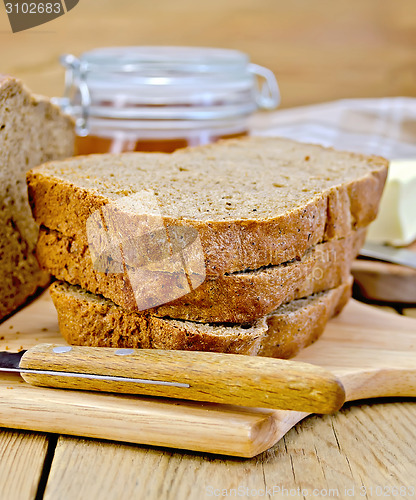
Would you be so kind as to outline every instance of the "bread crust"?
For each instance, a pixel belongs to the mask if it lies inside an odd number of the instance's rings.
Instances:
[[[68,343],[75,345],[83,345],[107,347],[172,349],[220,352],[286,358],[294,357],[299,351],[319,338],[323,331],[328,320],[341,311],[351,295],[352,279],[350,278],[337,288],[286,304],[247,327],[216,325],[209,325],[152,316],[147,313],[136,313],[127,311],[108,300],[62,282],[55,282],[50,288],[51,296],[57,310],[60,332]]]

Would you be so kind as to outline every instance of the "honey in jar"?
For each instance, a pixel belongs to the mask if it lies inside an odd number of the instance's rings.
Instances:
[[[159,152],[170,153],[178,149],[214,142],[221,139],[230,139],[244,136],[249,133],[245,130],[238,133],[218,135],[209,134],[205,134],[201,137],[190,136],[178,138],[151,138],[147,139],[143,138],[138,138],[119,140],[113,139],[109,137],[102,137],[94,135],[80,136],[76,136],[75,149],[77,155],[84,155],[92,153],[105,153],[112,152],[116,153],[133,151],[150,152]]]
[[[76,153],[81,154],[133,151],[171,152],[180,148],[211,143],[224,138],[239,137],[248,134],[248,119],[257,109],[273,109],[278,105],[280,97],[276,79],[271,71],[249,62],[248,56],[235,50],[189,47],[117,47],[97,49],[82,54],[80,58],[67,54],[60,59],[66,68],[66,88],[64,98],[57,100],[63,109],[76,119],[77,128]]]

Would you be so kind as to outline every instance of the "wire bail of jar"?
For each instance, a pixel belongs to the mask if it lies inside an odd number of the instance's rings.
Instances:
[[[65,83],[64,94],[62,98],[53,98],[53,101],[61,107],[63,111],[72,115],[74,110],[72,98],[74,93],[78,92],[80,97],[80,115],[76,120],[76,131],[78,135],[83,137],[87,136],[89,132],[88,121],[91,102],[91,97],[86,79],[88,69],[87,64],[79,59],[75,56],[70,54],[65,54],[60,57],[61,64],[66,68],[65,75]]]
[[[251,62],[248,66],[248,71],[252,73],[256,78],[257,89],[256,98],[256,102],[259,108],[267,110],[275,109],[280,103],[281,99],[280,90],[274,73],[269,69]]]

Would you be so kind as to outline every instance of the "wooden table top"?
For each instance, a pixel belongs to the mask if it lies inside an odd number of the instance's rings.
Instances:
[[[110,45],[198,45],[235,48],[247,52],[253,61],[271,68],[277,76],[283,97],[282,106],[287,107],[348,97],[416,96],[416,4],[414,0],[369,0],[362,2],[319,0],[234,0],[199,3],[186,0],[148,2],[124,0],[82,0],[73,10],[51,23],[19,34],[12,34],[4,9],[0,6],[0,71],[20,77],[36,92],[51,96],[61,95],[63,88],[63,72],[58,63],[59,54],[67,52],[77,54],[95,47]],[[387,496],[394,485],[403,498],[416,495],[416,436],[415,432],[416,406],[413,400],[371,400],[349,404],[333,416],[312,416],[299,423],[272,449],[253,459],[231,458],[85,439],[3,429],[0,433],[0,500],[43,499],[49,500],[84,499],[202,499],[236,494],[234,488],[247,497],[302,498],[302,493],[294,490],[304,488],[311,497],[314,490],[326,489],[321,495],[342,498]],[[408,309],[401,312],[416,317],[416,309]]]
[[[348,403],[334,415],[310,416],[291,429],[274,447],[252,459],[230,457],[58,435],[0,428],[0,499],[5,500],[36,499],[57,500],[107,500],[133,498],[142,500],[198,500],[216,497],[236,496],[252,498],[323,497],[350,498],[392,496],[413,497],[416,493],[416,427],[416,405],[413,398],[385,398]],[[416,318],[416,308],[401,309],[399,313]],[[392,314],[399,314],[394,308],[382,307]]]
[[[203,3],[190,0],[160,0],[153,2],[122,0],[81,0],[75,8],[63,16],[38,28],[15,34],[11,33],[5,10],[0,8],[0,72],[8,72],[23,79],[36,92],[51,96],[63,94],[63,71],[58,62],[59,54],[71,52],[78,55],[84,51],[97,47],[115,45],[194,45],[235,48],[249,54],[252,61],[270,68],[276,73],[282,92],[282,106],[287,107],[348,97],[416,96],[416,3],[412,0],[368,0],[362,2],[319,0],[227,0],[212,0]]]

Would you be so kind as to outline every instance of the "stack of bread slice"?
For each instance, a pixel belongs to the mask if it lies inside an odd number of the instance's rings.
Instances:
[[[351,294],[350,267],[365,238],[365,229],[376,215],[387,172],[387,161],[378,157],[367,157],[276,138],[244,138],[176,152],[172,154],[136,153],[93,155],[44,164],[28,173],[29,196],[34,217],[40,226],[37,254],[41,266],[60,280],[52,285],[51,292],[58,314],[61,332],[69,343],[99,346],[205,350],[282,357],[290,357],[319,337],[328,319],[342,309]]]

